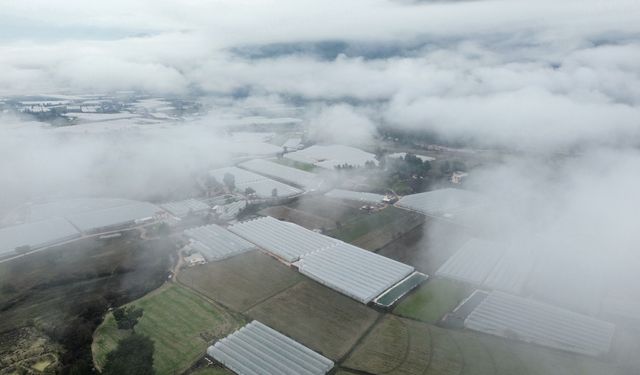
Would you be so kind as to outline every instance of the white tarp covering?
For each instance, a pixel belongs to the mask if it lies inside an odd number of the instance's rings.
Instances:
[[[293,185],[300,186],[306,190],[311,191],[319,189],[323,183],[323,180],[315,174],[262,159],[255,159],[239,164],[240,167],[262,175],[277,179]]]
[[[355,167],[363,167],[367,161],[372,162],[377,165],[377,161],[374,154],[352,147],[341,145],[315,145],[308,148],[294,152],[285,154],[283,157],[296,161],[314,165],[328,169],[333,169],[337,166],[347,165]]]
[[[330,371],[334,365],[333,361],[317,353],[288,337],[257,321],[253,321],[247,325],[211,346],[207,350],[207,354],[239,375],[323,375]]]
[[[481,285],[494,268],[504,253],[506,249],[498,244],[483,240],[473,238],[468,241],[436,271],[436,275],[453,279],[477,285]]]
[[[339,241],[312,231],[292,223],[284,222],[271,217],[265,217],[242,222],[231,226],[228,229],[232,232],[242,237],[282,259],[290,263],[295,261],[304,255],[322,249],[336,245]]]
[[[537,301],[501,292],[494,291],[477,306],[465,320],[465,327],[478,331],[498,336],[525,341],[557,349],[588,355],[596,356],[605,354],[609,351],[615,328],[613,324]]]
[[[476,207],[482,203],[480,195],[470,191],[452,188],[447,188],[438,190],[404,196],[396,204],[396,206],[422,213],[428,216],[432,216],[444,218],[453,218],[459,213],[472,208]]]
[[[256,248],[253,244],[225,229],[214,224],[185,230],[184,234],[193,241],[191,246],[202,254],[209,261],[214,261],[224,259],[228,257],[248,251]]]
[[[304,193],[301,190],[255,173],[236,167],[225,167],[209,171],[210,175],[215,178],[222,185],[225,174],[230,174],[234,176],[236,189],[243,193],[249,187],[253,189],[259,198],[273,198],[272,193],[275,188],[278,197],[290,197]]]
[[[0,257],[16,255],[15,249],[24,246],[29,246],[31,250],[51,245],[75,238],[80,237],[79,231],[65,219],[61,218],[52,218],[50,219],[0,228]]]
[[[191,213],[196,213],[206,211],[211,208],[205,203],[201,201],[194,199],[185,199],[187,200],[176,201],[164,203],[159,206],[173,215],[180,218],[185,217]]]
[[[341,242],[338,245],[305,255],[302,259],[295,263],[301,273],[323,284],[363,303],[368,303],[414,271],[413,267],[348,244]]]

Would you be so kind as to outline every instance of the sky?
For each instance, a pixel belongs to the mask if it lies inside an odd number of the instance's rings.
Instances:
[[[584,258],[585,265],[606,258],[611,275],[621,274],[626,265],[637,265],[640,236],[634,226],[640,206],[640,152],[640,3],[636,0],[480,0],[476,1],[300,0],[192,0],[96,1],[0,0],[0,96],[42,93],[91,93],[133,89],[158,96],[197,96],[236,107],[302,105],[305,124],[322,141],[352,143],[375,138],[378,126],[433,132],[445,140],[470,139],[476,147],[496,147],[524,152],[499,164],[477,171],[471,178],[472,185],[496,201],[494,217],[512,218],[489,220],[489,225],[510,229],[503,240],[516,243],[539,235],[554,243],[572,243],[559,251],[573,261],[590,252],[598,256]],[[166,192],[166,186],[207,166],[228,160],[216,131],[220,116],[215,111],[197,125],[129,137],[66,136],[28,126],[19,118],[0,117],[0,182],[5,200],[24,199],[54,190],[79,194],[95,193],[140,196],[140,192]],[[623,281],[610,277],[606,283],[618,285]],[[554,155],[569,155],[566,159],[554,160]]]

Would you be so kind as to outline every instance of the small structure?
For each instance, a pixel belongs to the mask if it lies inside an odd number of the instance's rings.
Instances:
[[[315,352],[290,338],[255,320],[211,346],[207,350],[207,354],[231,370],[240,375],[280,375],[284,374],[317,375],[323,375],[330,371],[334,365],[333,361]]]
[[[464,178],[468,176],[468,173],[460,171],[454,171],[452,174],[450,179],[451,183],[456,184],[460,184],[463,180]]]
[[[194,252],[190,255],[185,257],[184,260],[188,267],[192,267],[197,265],[206,264],[207,262],[203,255],[198,252]]]
[[[290,152],[302,149],[304,146],[302,143],[302,139],[300,138],[289,138],[282,146],[285,152]]]

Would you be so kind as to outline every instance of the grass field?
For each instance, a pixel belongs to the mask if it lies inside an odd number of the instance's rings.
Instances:
[[[373,310],[349,298],[309,280],[305,280],[284,292],[273,297],[248,311],[249,316],[289,336],[312,349],[334,360],[341,358],[356,342],[359,338],[374,322],[379,314]]]
[[[241,326],[243,322],[241,318],[228,312],[221,307],[216,306],[183,287],[175,284],[165,284],[165,286],[130,304],[144,309],[144,314],[136,328],[136,332],[149,336],[155,343],[154,362],[154,367],[159,375],[180,373],[186,370],[205,353],[207,347],[212,340],[222,338]],[[101,326],[96,330],[92,347],[95,362],[100,368],[104,363],[107,353],[115,348],[119,339],[130,333],[128,331],[118,330],[112,314],[108,314]]]
[[[494,337],[467,331],[449,330],[387,314],[370,332],[342,364],[343,368],[378,374],[427,375],[581,375],[591,375],[614,374],[615,370],[606,364],[591,358],[582,357],[525,344],[506,341]]]
[[[202,368],[195,371],[189,373],[189,375],[233,375],[234,373],[228,370],[223,368],[211,367],[205,367],[207,368]]]
[[[459,304],[465,298],[471,293],[473,289],[463,284],[440,278],[433,278],[425,283],[402,300],[394,310],[394,314],[430,323],[435,323]]]
[[[391,206],[382,210],[368,214],[362,213],[348,220],[342,221],[339,230],[338,228],[329,232],[331,236],[364,248],[370,250],[377,250],[414,228],[422,224],[424,220],[422,215],[404,210]]]
[[[302,277],[299,273],[260,251],[251,251],[222,261],[209,263],[191,268],[183,269],[178,276],[179,282],[232,309],[241,312],[300,281]]]

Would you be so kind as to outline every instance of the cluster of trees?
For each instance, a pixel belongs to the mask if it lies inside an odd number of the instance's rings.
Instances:
[[[133,334],[121,340],[118,344],[116,348],[107,355],[105,365],[102,371],[102,375],[154,375],[155,371],[153,367],[154,342],[148,337],[140,334],[133,333]]]
[[[118,329],[122,329],[125,330],[130,329],[135,332],[134,328],[143,314],[143,309],[132,306],[130,307],[121,307],[114,310],[113,313]]]
[[[430,162],[425,161],[414,155],[409,153],[403,158],[395,158],[387,159],[384,165],[386,173],[386,184],[399,195],[407,194],[420,191],[424,188],[425,180],[431,168]]]

